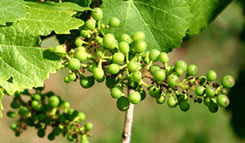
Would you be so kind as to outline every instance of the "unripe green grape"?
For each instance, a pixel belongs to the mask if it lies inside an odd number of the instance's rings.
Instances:
[[[12,123],[10,126],[10,127],[12,130],[16,130],[18,127],[19,126],[15,123]]]
[[[220,93],[225,95],[229,94],[228,93],[227,89],[223,89],[225,88],[221,89]]]
[[[117,74],[120,70],[120,66],[117,64],[110,64],[108,68],[108,72],[113,75]]]
[[[140,71],[137,71],[133,72],[131,76],[132,76],[132,80],[135,81],[140,81],[142,78],[142,73]]]
[[[84,42],[82,39],[78,38],[75,40],[75,45],[79,47],[80,46],[82,46]]]
[[[121,51],[124,55],[128,54],[128,53],[130,49],[130,48],[127,42],[122,41],[122,42],[119,43],[119,47],[120,53]]]
[[[225,75],[227,76],[224,76],[221,82],[222,85],[226,88],[232,88],[234,86],[235,82],[234,78],[230,75]]]
[[[145,51],[147,47],[147,45],[145,41],[138,41],[135,43],[135,47],[134,47],[136,52],[141,53],[145,52]]]
[[[22,134],[21,133],[20,131],[16,131],[15,134],[16,137],[18,137]]]
[[[77,52],[85,52],[86,51],[85,47],[81,46],[80,46],[78,47],[77,48]]]
[[[176,75],[181,76],[183,75],[185,71],[181,68],[176,68],[175,71]]]
[[[180,102],[179,106],[182,112],[183,111],[185,112],[188,111],[190,107],[190,103],[189,105],[188,101],[184,101]]]
[[[217,103],[219,106],[224,108],[228,106],[230,102],[228,97],[226,95],[220,94],[219,94],[216,99]]]
[[[93,124],[91,122],[87,122],[84,126],[87,131],[91,131],[93,128]]]
[[[73,135],[72,134],[68,134],[67,136],[67,140],[71,142],[72,140],[73,142]]]
[[[85,134],[81,136],[80,143],[89,143],[88,138],[87,140],[87,135]],[[73,141],[74,141],[74,140],[73,139]]]
[[[17,112],[8,111],[7,114],[8,117],[11,118],[15,118],[17,114],[15,113]]]
[[[175,64],[174,66],[175,70],[179,68],[180,69],[181,69],[185,72],[187,69],[187,63],[186,62],[182,60],[178,60]]]
[[[102,9],[98,8],[94,8],[92,12],[92,17],[96,20],[101,20],[103,17],[103,13]]]
[[[133,41],[137,42],[138,41],[146,39],[145,38],[145,36],[144,32],[138,32],[134,33],[133,37]]]
[[[87,29],[92,30],[94,30],[96,25],[95,21],[91,19],[89,19],[87,20],[85,25]]]
[[[121,98],[119,97],[123,96],[123,92],[121,87],[113,87],[111,90],[111,94],[112,98]]]
[[[91,36],[91,32],[87,30],[81,30],[80,35],[85,38],[90,38]]]
[[[130,77],[129,82],[129,86],[132,90],[133,89],[137,88],[139,84],[138,83],[138,82],[132,80],[132,77]]]
[[[167,78],[167,82],[169,86],[173,87],[178,86],[179,82],[179,77],[173,74],[169,75]]]
[[[128,43],[128,44],[132,43],[133,40],[131,38],[128,34],[122,34],[120,38],[121,41],[124,42]]]
[[[176,98],[172,96],[171,95],[168,99],[167,103],[169,107],[173,108],[176,107],[178,102]]]
[[[38,101],[42,100],[41,99],[41,95],[38,93],[34,93],[33,95],[33,99],[34,99]]]
[[[121,97],[117,100],[117,107],[120,111],[124,111],[128,110],[130,103],[128,99],[129,98],[127,98],[123,96]]]
[[[103,39],[103,45],[107,48],[111,50],[115,49],[117,46],[117,42],[113,34],[109,33],[105,35]]]
[[[159,60],[163,63],[168,63],[169,59],[169,57],[167,53],[166,52],[162,52],[159,56]]]
[[[59,105],[60,101],[60,99],[56,96],[51,96],[50,98],[49,96],[48,104],[52,107],[57,107]]]
[[[198,71],[198,67],[196,65],[192,64],[188,66],[187,71],[187,75],[193,76],[196,75]]]
[[[134,72],[138,70],[139,68],[139,63],[138,62],[130,61],[127,66],[129,71],[132,72]]]
[[[78,60],[82,62],[87,60],[88,54],[85,52],[81,51],[77,51],[75,55],[75,58],[79,59]]]
[[[159,104],[163,104],[165,101],[165,97],[163,96],[158,97],[160,98],[156,98],[156,102]]]
[[[130,92],[128,99],[130,103],[135,104],[139,103],[141,100],[141,96],[139,92],[135,91],[131,93]]]
[[[120,24],[120,20],[116,17],[112,17],[109,22],[110,26],[114,27],[118,27]]]
[[[212,87],[208,86],[205,90],[206,95],[210,97],[213,97],[215,95],[215,91]]]
[[[94,69],[93,73],[93,77],[97,80],[99,80],[103,79],[104,75],[104,70],[101,68],[98,67]]]
[[[69,72],[68,77],[70,81],[74,81],[76,78],[76,74],[74,73],[70,73]]]
[[[210,102],[208,106],[210,112],[213,113],[217,112],[218,110],[218,105],[216,103],[212,102]]]
[[[55,139],[55,134],[54,133],[50,133],[48,136],[48,139],[51,141]]]
[[[197,88],[196,86],[195,92],[197,96],[203,96],[205,89],[203,86],[198,86]]]
[[[79,112],[77,116],[78,120],[76,121],[80,122],[84,121],[86,119],[86,115],[82,112]]]
[[[149,59],[150,58],[153,62],[154,60],[154,62],[158,60],[160,53],[161,52],[157,49],[154,49],[150,51]]]
[[[83,77],[80,81],[80,85],[84,88],[89,88],[93,86],[94,84],[94,78],[91,76],[87,77]]]
[[[98,44],[99,46],[103,46],[103,38],[99,36],[96,36],[95,40]]]
[[[207,78],[204,76],[199,76],[198,80],[200,81],[200,85],[205,85],[207,82]]]
[[[69,60],[68,63],[68,68],[71,70],[79,70],[81,65],[79,60],[75,58],[73,58]]]
[[[162,81],[165,80],[166,76],[165,71],[161,69],[157,69],[159,70],[155,70],[153,73],[154,80],[158,81]]]
[[[205,97],[204,99],[204,103],[206,106],[210,106],[209,105],[211,101],[212,100],[208,97]]]
[[[64,77],[64,82],[67,83],[71,82],[70,78],[68,76],[68,75]]]
[[[60,106],[62,109],[66,109],[66,110],[70,108],[70,103],[65,101],[66,102],[62,102]]]
[[[19,112],[18,111],[19,115],[23,116],[26,116],[28,113],[28,108],[27,108],[23,106],[21,106]]]
[[[153,71],[160,70],[161,70],[160,66],[156,65],[154,65],[150,67],[150,73],[153,74],[155,72]]]
[[[89,72],[93,72],[94,70],[97,66],[96,62],[92,61],[88,61],[87,66],[88,64],[87,69]]]
[[[116,78],[108,77],[106,77],[106,86],[109,88],[114,88],[112,87],[116,86],[117,82],[118,82]]]
[[[41,138],[43,138],[45,135],[45,129],[39,129],[37,133],[37,135]]]
[[[152,86],[149,88],[149,94],[153,97],[155,98],[159,98],[160,96],[160,88]]]
[[[58,54],[65,54],[66,53],[66,49],[64,45],[59,45],[54,48],[54,52]]]
[[[208,81],[212,81],[216,80],[217,76],[216,72],[212,70],[210,70],[207,74],[207,79]]]
[[[140,90],[139,92],[141,96],[141,101],[145,99],[146,98],[146,94],[145,90],[141,89],[143,90]]]
[[[124,60],[125,58],[124,54],[120,52],[115,53],[112,57],[112,62],[120,65]]]
[[[34,99],[31,103],[31,107],[35,109],[38,109],[39,105],[39,102],[35,100]]]

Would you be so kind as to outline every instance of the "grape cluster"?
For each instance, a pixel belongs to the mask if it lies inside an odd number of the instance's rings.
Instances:
[[[82,127],[82,122],[86,119],[86,115],[82,112],[79,112],[71,108],[69,103],[63,100],[52,92],[42,93],[43,88],[36,88],[35,93],[31,93],[27,90],[20,92],[16,92],[13,99],[11,103],[11,107],[16,110],[12,110],[7,112],[7,116],[11,118],[16,118],[14,117],[19,116],[19,118],[16,122],[11,124],[10,128],[14,131],[16,136],[20,136],[23,131],[27,129],[28,126],[33,127],[37,129],[37,135],[42,138],[44,137],[48,129],[48,128],[52,128],[51,132],[47,136],[49,140],[54,140],[56,136],[61,135],[66,136],[67,140],[72,142],[89,143],[87,136],[88,137],[92,135],[88,133],[93,129],[93,124],[89,122],[85,123]]]
[[[157,49],[147,51],[147,44],[145,41],[146,37],[143,32],[136,32],[130,36],[129,34],[123,33],[117,38],[113,34],[108,32],[111,28],[120,26],[120,21],[118,18],[114,17],[109,20],[109,24],[106,25],[101,23],[103,13],[101,9],[97,8],[92,12],[92,17],[86,21],[85,25],[81,28],[80,35],[74,42],[76,47],[71,49],[67,48],[65,44],[56,47],[50,50],[63,58],[63,67],[69,68],[69,74],[63,79],[67,83],[78,80],[83,88],[89,88],[93,86],[96,80],[99,83],[104,81],[111,92],[111,97],[117,99],[117,106],[119,110],[126,111],[129,107],[130,103],[137,104],[146,98],[146,90],[148,90],[150,96],[154,98],[158,104],[163,104],[167,100],[168,106],[172,108],[178,106],[183,111],[187,111],[190,107],[189,99],[193,99],[195,103],[204,103],[212,113],[218,111],[218,106],[223,107],[227,107],[229,104],[229,99],[226,95],[226,89],[232,87],[235,82],[233,77],[229,75],[226,76],[222,79],[221,84],[213,82],[218,78],[214,70],[210,70],[206,76],[196,76],[198,68],[195,64],[188,65],[185,61],[181,60],[177,61],[173,66],[168,65],[169,59],[167,52],[162,52]],[[124,88],[135,90],[127,96],[124,93]],[[152,83],[147,83],[145,79],[149,79]]]

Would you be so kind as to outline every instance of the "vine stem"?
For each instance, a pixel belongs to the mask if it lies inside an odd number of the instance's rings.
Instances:
[[[124,128],[122,138],[122,143],[130,143],[131,139],[131,134],[133,119],[134,108],[134,104],[132,104],[130,103],[129,109],[126,111],[125,120]],[[127,96],[131,93],[135,91],[133,90],[128,88],[127,95]]]

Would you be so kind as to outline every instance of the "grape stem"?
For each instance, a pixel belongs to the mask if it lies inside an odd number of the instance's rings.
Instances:
[[[129,108],[126,113],[125,120],[124,128],[122,138],[122,143],[130,143],[131,139],[131,134],[133,119],[134,108],[134,104],[131,104],[131,102]],[[131,89],[129,89],[129,86],[128,89],[127,96],[131,93],[135,91]]]

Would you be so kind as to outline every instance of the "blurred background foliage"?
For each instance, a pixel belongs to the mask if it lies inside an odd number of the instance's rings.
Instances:
[[[172,64],[179,59],[184,59],[190,64],[195,64],[199,66],[199,75],[206,74],[207,70],[214,69],[218,74],[219,80],[226,74],[233,75],[237,80],[237,85],[230,91],[231,105],[227,111],[223,109],[219,109],[218,113],[214,114],[210,113],[205,105],[192,103],[191,108],[188,112],[184,113],[177,109],[170,109],[166,104],[162,105],[157,105],[152,98],[148,98],[135,107],[134,121],[132,133],[132,143],[245,143],[245,98],[244,94],[245,82],[245,20],[244,15],[245,4],[244,0],[240,0],[232,3],[222,12],[210,26],[199,35],[188,41],[184,42],[181,48],[173,50],[170,54]],[[91,89],[82,89],[78,82],[69,84],[63,83],[63,78],[67,71],[61,71],[57,74],[53,75],[45,82],[46,90],[53,90],[63,98],[71,103],[72,108],[85,112],[87,116],[87,121],[92,121],[95,127],[93,131],[94,136],[90,138],[91,143],[119,143],[121,138],[124,120],[124,113],[119,111],[116,107],[116,101],[110,97],[109,91],[103,83],[97,84]],[[3,119],[1,120],[0,135],[0,143],[48,143],[48,139],[41,139],[37,137],[35,129],[29,129],[23,133],[21,137],[16,138],[9,127],[12,120],[6,117],[6,112],[9,108],[12,97],[6,97],[2,100],[5,108]],[[53,37],[44,40],[42,47],[54,46],[58,44],[57,40]],[[61,143],[65,143],[66,139],[60,137],[54,142]]]

